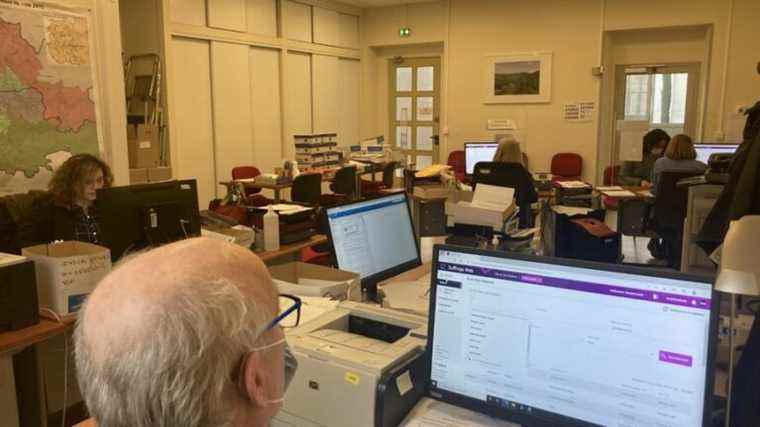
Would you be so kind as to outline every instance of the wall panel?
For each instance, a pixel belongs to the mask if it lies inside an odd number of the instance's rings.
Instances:
[[[276,166],[280,166],[283,158],[282,149],[282,127],[280,85],[280,54],[277,50],[262,48],[251,48],[250,53],[250,62],[251,102],[253,133],[253,164],[265,172],[272,172]]]
[[[314,43],[335,46],[339,46],[339,14],[338,12],[318,7],[313,7],[313,33]]]
[[[284,84],[286,97],[285,116],[286,132],[283,143],[283,157],[292,158],[294,154],[293,135],[300,134],[312,134],[312,80],[311,76],[312,56],[308,54],[289,52],[286,56],[285,79]]]
[[[313,123],[314,133],[333,133],[338,131],[338,59],[337,57],[321,55],[312,55],[313,67],[312,80],[313,90]]]
[[[288,0],[282,0],[281,5],[281,9],[283,25],[283,36],[288,39],[308,42],[312,42],[312,7],[307,5]]]
[[[177,155],[173,173],[177,179],[195,178],[198,182],[199,205],[205,207],[211,199],[216,198],[216,190],[214,166],[214,147],[211,100],[210,51],[209,42],[180,38],[174,38],[171,43],[174,73],[170,78],[174,79],[175,90],[172,96],[174,115],[177,123],[172,123],[173,135],[172,142],[175,146]]]
[[[338,111],[338,137],[339,145],[344,146],[348,146],[356,143],[360,140],[359,124],[360,116],[359,112],[360,94],[360,62],[356,60],[342,59],[338,59],[338,79],[340,83],[340,88],[337,95]]]
[[[170,0],[171,17],[171,21],[179,23],[201,26],[205,26],[207,21],[206,8],[206,0]]]
[[[230,179],[232,167],[253,164],[253,158],[249,62],[250,48],[245,45],[219,42],[211,42],[211,69],[216,171],[216,182]],[[220,186],[217,191],[223,192],[225,188]]]
[[[229,30],[243,32],[247,31],[247,22],[246,13],[247,9],[246,0],[211,0],[207,2],[208,24],[209,27]]]
[[[277,37],[277,4],[276,0],[247,0],[247,9],[248,31],[249,33],[265,35],[273,37]]]

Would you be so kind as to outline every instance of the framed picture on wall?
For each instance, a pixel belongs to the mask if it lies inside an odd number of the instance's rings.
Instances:
[[[548,103],[551,99],[551,85],[552,53],[529,53],[521,54],[489,55],[484,58],[484,103],[488,104],[503,103]]]

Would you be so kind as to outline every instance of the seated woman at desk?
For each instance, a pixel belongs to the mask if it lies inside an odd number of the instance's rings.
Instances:
[[[704,173],[707,168],[706,164],[696,159],[697,155],[692,140],[688,135],[680,134],[673,137],[668,146],[663,157],[658,159],[654,164],[651,177],[652,187],[652,193],[656,195],[657,189],[657,185],[663,172],[682,172],[698,174]]]
[[[524,157],[519,144],[514,138],[500,138],[499,145],[493,159],[493,162],[504,163],[506,168],[499,175],[505,181],[504,186],[515,187],[515,197],[517,205],[520,209],[520,228],[530,227],[533,225],[533,221],[531,205],[538,201],[538,197],[531,174],[527,169],[525,164]]]
[[[101,243],[98,223],[94,205],[97,189],[111,187],[113,177],[110,168],[105,162],[90,154],[80,154],[69,157],[55,172],[48,185],[49,192],[35,201],[31,208],[29,218],[21,224],[20,237],[24,246],[47,243],[56,240],[75,240],[97,244]]]
[[[642,161],[628,161],[624,162],[618,176],[618,185],[651,187],[650,181],[654,164],[662,156],[664,151],[670,140],[670,136],[664,131],[660,129],[653,129],[644,136],[643,141]]]

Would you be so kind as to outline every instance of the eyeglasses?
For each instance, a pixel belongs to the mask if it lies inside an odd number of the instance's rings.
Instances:
[[[300,298],[296,296],[287,294],[279,294],[280,301],[280,305],[282,308],[284,301],[286,309],[281,309],[279,314],[272,320],[265,330],[269,330],[278,325],[278,324],[284,328],[292,328],[298,326],[300,322],[302,302]],[[295,316],[291,315],[295,312]]]

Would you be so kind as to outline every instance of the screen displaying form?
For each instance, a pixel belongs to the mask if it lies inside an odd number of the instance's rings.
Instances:
[[[732,154],[738,149],[738,144],[694,144],[695,149],[697,154],[697,160],[707,163],[710,156],[715,153],[723,153]]]
[[[482,161],[487,162],[493,161],[493,159],[498,147],[498,143],[492,142],[472,142],[470,143],[465,143],[465,154],[466,174],[471,175],[474,173],[474,168],[477,163]]]
[[[359,274],[362,279],[373,278],[388,272],[397,274],[402,271],[420,264],[418,250],[405,192],[380,198],[327,209],[327,214],[332,243],[334,247],[338,268]]]
[[[712,386],[709,354],[714,344],[710,339],[715,313],[710,284],[691,277],[675,275],[664,277],[620,272],[621,268],[605,271],[530,257],[512,258],[487,252],[443,246],[436,248],[431,313],[431,396],[516,421],[544,421],[551,425],[577,425],[702,427],[707,391]]]

